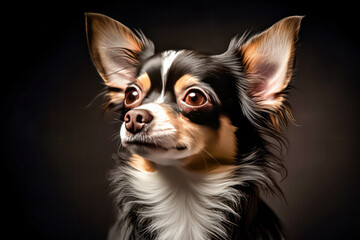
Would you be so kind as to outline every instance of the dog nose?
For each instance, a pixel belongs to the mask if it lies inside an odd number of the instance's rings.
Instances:
[[[125,124],[125,128],[130,132],[134,134],[135,134],[141,131],[145,125],[146,124],[150,123],[152,121],[153,117],[149,111],[141,109],[134,109],[127,112],[124,117]]]

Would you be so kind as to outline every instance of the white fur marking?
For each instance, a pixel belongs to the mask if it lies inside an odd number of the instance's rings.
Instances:
[[[160,96],[156,101],[156,103],[160,103],[164,102],[165,96],[165,88],[168,72],[173,62],[180,52],[180,51],[169,50],[171,51],[167,51],[162,54],[163,60],[161,69],[162,85],[162,91]]]
[[[182,172],[178,172],[184,181],[188,181],[186,187],[177,186],[169,183],[166,176],[162,173],[168,170],[166,169],[158,170],[154,172],[143,172],[130,168],[119,170],[129,172],[131,177],[129,181],[132,191],[130,193],[138,199],[128,204],[148,205],[139,213],[141,221],[152,219],[152,220],[146,231],[154,232],[153,231],[159,232],[155,239],[162,240],[170,239],[175,240],[189,239],[187,240],[204,240],[213,238],[220,239],[226,239],[227,233],[224,223],[228,223],[227,214],[230,213],[236,215],[235,209],[239,209],[240,198],[244,197],[234,186],[240,184],[244,181],[234,174],[235,169],[225,172],[216,174],[197,176],[195,181],[189,173]],[[122,214],[126,214],[127,209],[123,208]],[[116,187],[123,188],[122,183]],[[119,177],[124,174],[117,174]]]

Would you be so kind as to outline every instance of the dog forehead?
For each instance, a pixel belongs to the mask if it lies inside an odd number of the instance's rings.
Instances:
[[[206,56],[203,56],[192,51],[184,50],[177,51],[173,50],[169,50],[155,55],[144,62],[139,72],[139,78],[146,74],[151,84],[151,90],[159,92],[163,95],[168,91],[173,92],[176,84],[179,86],[183,86],[185,82],[189,83],[191,79],[192,83],[201,82],[201,79],[205,76],[210,65],[210,59],[206,59]],[[183,84],[177,84],[180,80]]]
[[[139,75],[146,73],[148,74],[152,82],[158,82],[163,84],[161,85],[166,85],[167,80],[169,72],[176,58],[182,55],[183,51],[168,50],[161,53],[155,55],[144,62],[139,72]],[[186,72],[186,69],[182,68],[183,69],[181,70]]]

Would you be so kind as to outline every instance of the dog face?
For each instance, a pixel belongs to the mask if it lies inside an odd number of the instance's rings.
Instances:
[[[245,41],[245,38],[234,38],[226,52],[220,55],[208,55],[186,50],[175,51],[171,50],[155,54],[154,44],[141,33],[135,34],[123,24],[103,15],[90,13],[86,15],[88,44],[93,62],[108,88],[109,106],[115,106],[120,111],[123,122],[120,131],[121,143],[139,158],[146,159],[161,165],[184,165],[200,168],[214,164],[233,164],[239,154],[252,149],[260,133],[256,130],[259,120],[264,121],[271,120],[273,129],[278,129],[281,122],[281,115],[288,112],[284,107],[285,95],[284,91],[287,87],[292,74],[295,48],[294,46],[298,33],[301,17],[290,17],[282,20],[264,32]]]
[[[150,57],[140,67],[137,79],[125,89],[124,104],[126,111],[120,132],[122,144],[134,152],[152,161],[162,164],[176,164],[178,159],[184,159],[199,154],[207,154],[215,158],[220,157],[216,153],[222,154],[221,159],[230,160],[235,157],[236,151],[235,127],[231,123],[222,105],[228,104],[221,89],[228,90],[230,86],[216,86],[226,84],[226,81],[217,81],[221,79],[227,80],[225,76],[221,76],[222,72],[218,71],[210,71],[220,64],[213,59],[188,51],[167,51]],[[223,151],[217,151],[223,142]]]

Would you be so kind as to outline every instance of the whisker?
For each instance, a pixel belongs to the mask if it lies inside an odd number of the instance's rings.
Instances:
[[[106,95],[107,91],[107,89],[106,89],[102,91],[93,98],[85,107],[85,108],[89,108],[99,97],[104,96]]]
[[[202,151],[201,154],[201,155],[203,159],[205,164],[206,170],[208,170],[207,162],[205,157],[204,156]]]
[[[173,144],[175,149],[177,148],[175,142],[174,143],[173,139],[170,138],[170,140],[171,140]]]
[[[118,145],[117,153],[118,151],[119,153],[122,146],[121,140],[119,145],[119,142],[117,143]],[[120,138],[119,139],[120,141]]]
[[[158,147],[156,140],[157,139],[153,139],[155,146]]]
[[[214,156],[204,149],[201,150],[204,151],[206,153],[213,159],[218,163],[221,165],[221,164]]]
[[[117,131],[116,133],[112,134],[112,141],[119,140],[120,139],[120,135]]]

